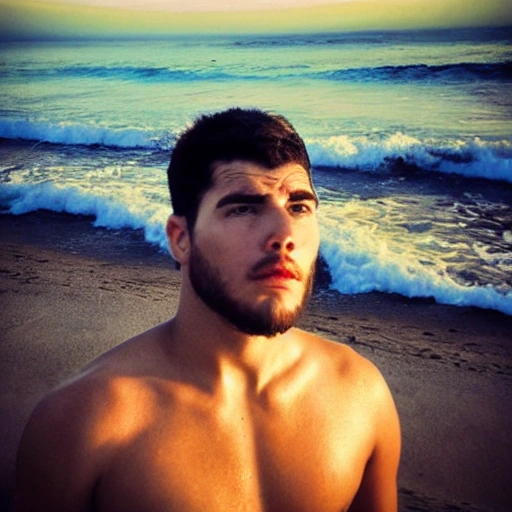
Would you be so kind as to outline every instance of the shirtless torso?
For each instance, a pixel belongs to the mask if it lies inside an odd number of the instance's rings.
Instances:
[[[174,351],[168,337],[173,331],[172,321],[134,339],[97,360],[84,374],[46,399],[38,408],[27,431],[29,440],[20,453],[20,465],[26,463],[17,510],[157,512],[162,511],[332,512],[347,511],[360,487],[372,486],[372,493],[361,492],[350,510],[395,510],[399,436],[397,416],[387,386],[373,365],[345,346],[329,342],[295,329],[279,339],[279,367],[260,390],[248,372],[229,364],[205,371],[203,359]]]

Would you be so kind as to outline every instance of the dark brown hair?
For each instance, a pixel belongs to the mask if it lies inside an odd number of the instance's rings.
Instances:
[[[212,184],[212,176],[215,169],[214,164],[221,161],[228,162],[235,160],[249,161],[267,168],[272,169],[288,163],[299,163],[310,175],[311,165],[304,142],[292,126],[284,117],[254,109],[233,108],[225,111],[203,116],[197,119],[193,126],[184,132],[178,140],[173,151],[167,173],[172,205],[174,214],[186,217],[189,228],[192,232],[196,220],[200,202],[204,194]]]

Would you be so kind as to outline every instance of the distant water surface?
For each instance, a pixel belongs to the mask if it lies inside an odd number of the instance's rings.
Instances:
[[[15,214],[44,209],[96,216],[97,226],[144,228],[148,242],[166,246],[163,225],[170,210],[164,174],[176,136],[200,114],[233,106],[256,107],[285,114],[304,137],[314,165],[314,179],[323,203],[319,211],[322,234],[322,253],[330,269],[333,287],[342,293],[361,293],[376,290],[408,296],[434,297],[438,302],[492,308],[512,315],[512,30],[504,29],[328,34],[294,36],[182,38],[150,41],[79,41],[0,44],[0,209]]]

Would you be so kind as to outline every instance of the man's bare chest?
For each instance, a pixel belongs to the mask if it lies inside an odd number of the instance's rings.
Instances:
[[[348,507],[359,485],[367,458],[367,435],[353,421],[334,422],[321,417],[272,415],[258,419],[242,411],[236,416],[222,418],[207,414],[175,416],[171,419],[161,417],[114,451],[114,455],[98,486],[96,498],[97,510],[152,511],[226,511],[230,510],[287,512],[343,510]]]

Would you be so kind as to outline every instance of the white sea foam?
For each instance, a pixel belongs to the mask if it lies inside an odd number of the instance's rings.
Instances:
[[[169,212],[169,205],[150,203],[137,199],[131,191],[129,199],[121,200],[83,190],[78,187],[62,187],[49,182],[34,184],[17,184],[5,183],[0,185],[0,205],[12,214],[17,215],[44,209],[57,212],[64,212],[79,215],[91,216],[95,218],[94,226],[112,229],[130,228],[143,230],[147,241],[162,248],[167,248],[164,226]]]
[[[432,297],[439,303],[461,306],[476,306],[488,309],[493,309],[512,315],[512,291],[501,293],[492,286],[472,286],[458,283],[439,265],[434,262],[423,263],[413,251],[397,253],[391,245],[381,237],[375,236],[370,226],[356,229],[350,223],[345,227],[324,222],[322,226],[322,239],[321,252],[327,263],[332,279],[332,287],[343,294],[355,294],[376,291],[399,294],[408,297]]]
[[[512,182],[512,144],[509,140],[493,141],[484,141],[479,138],[464,141],[456,139],[445,141],[423,140],[398,132],[381,138],[362,136],[351,137],[346,135],[308,141],[308,148],[313,164],[317,166],[335,167],[373,171],[380,170],[394,163],[400,158],[401,165],[425,170],[464,175],[468,177],[477,177]]]

